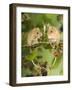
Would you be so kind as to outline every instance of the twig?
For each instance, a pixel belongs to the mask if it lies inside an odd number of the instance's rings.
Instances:
[[[56,56],[53,62],[53,67],[55,65],[57,58],[56,60]]]
[[[51,44],[48,42],[40,42],[38,43],[30,46],[28,45],[24,45],[21,47],[31,47],[41,44]]]
[[[34,65],[36,67],[42,68],[38,66],[37,66],[32,59],[33,66]]]

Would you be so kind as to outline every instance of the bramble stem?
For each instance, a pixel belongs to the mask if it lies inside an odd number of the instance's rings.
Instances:
[[[53,67],[55,65],[57,58],[56,60],[56,56],[53,62]]]

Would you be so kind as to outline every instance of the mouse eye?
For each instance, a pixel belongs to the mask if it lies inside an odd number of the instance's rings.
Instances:
[[[50,32],[51,33],[53,33],[52,29]]]
[[[39,32],[36,33],[39,34]]]

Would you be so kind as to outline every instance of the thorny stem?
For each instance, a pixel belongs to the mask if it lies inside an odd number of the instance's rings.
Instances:
[[[34,63],[33,59],[32,61],[33,65],[37,68],[40,68],[41,70],[41,67]]]
[[[38,44],[49,44],[49,42],[39,42]],[[30,46],[28,45],[24,45],[21,47],[28,47],[29,46],[30,47],[36,45],[36,44]]]
[[[32,59],[32,64],[36,67],[38,67],[34,62]]]
[[[36,65],[32,59],[33,66],[34,65],[36,68],[40,68],[41,69],[41,67]],[[42,75],[41,70],[40,72],[39,73],[41,77]]]
[[[54,66],[56,62],[57,58],[55,57],[52,65]]]

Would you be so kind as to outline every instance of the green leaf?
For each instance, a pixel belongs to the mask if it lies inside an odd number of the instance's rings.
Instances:
[[[53,69],[48,70],[48,75],[62,75],[63,73],[63,57],[62,56],[58,58],[57,58],[55,63],[52,68]]]
[[[24,68],[23,66],[21,76],[24,77],[28,75],[31,75],[32,73],[32,71],[28,68]]]
[[[43,57],[42,60],[47,61],[50,65],[52,62],[54,57],[52,53],[49,49],[46,49],[42,47],[42,51],[38,53],[40,54],[38,55],[41,55]]]
[[[25,55],[25,59],[31,61],[35,59],[37,55],[37,53],[34,49],[34,51],[32,51],[32,53],[26,56]]]

